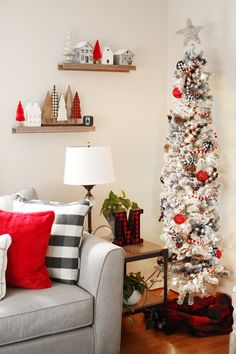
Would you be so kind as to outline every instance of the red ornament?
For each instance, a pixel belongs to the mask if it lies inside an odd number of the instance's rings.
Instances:
[[[174,217],[174,220],[176,224],[181,224],[185,222],[186,221],[186,217],[184,215],[180,214],[176,214]]]
[[[101,61],[100,60],[102,57],[100,46],[99,41],[97,40],[94,47],[93,54],[93,58],[95,62],[97,61]]]
[[[19,101],[16,112],[16,121],[21,122],[25,121],[24,111],[22,106],[21,101]]]
[[[221,250],[218,249],[215,255],[216,255],[217,258],[221,258],[222,257],[222,253]]]
[[[207,172],[203,170],[199,171],[196,175],[197,180],[204,183],[205,182],[208,180],[209,176]]]
[[[175,87],[172,92],[172,94],[175,98],[179,98],[178,99],[182,97],[183,93],[184,92],[180,91],[178,87]]]

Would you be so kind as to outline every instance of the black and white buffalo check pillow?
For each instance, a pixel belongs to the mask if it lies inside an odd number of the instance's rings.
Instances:
[[[15,198],[13,205],[13,211],[20,212],[34,212],[51,210],[55,212],[55,219],[52,228],[48,247],[46,255],[46,264],[50,278],[67,283],[75,283],[78,279],[80,265],[79,252],[79,248],[81,244],[85,218],[91,205],[88,200],[84,200],[68,204],[59,203],[55,202],[38,200],[27,200],[18,195]]]

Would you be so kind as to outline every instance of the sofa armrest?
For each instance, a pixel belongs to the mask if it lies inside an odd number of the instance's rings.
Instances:
[[[122,314],[123,284],[124,258],[124,253],[123,249],[99,238],[90,234],[84,233],[83,241],[81,251],[81,256],[80,275],[78,285],[85,289],[94,296],[94,320],[95,342],[95,354],[102,354],[107,353],[112,354],[118,354],[120,349],[121,318]]]

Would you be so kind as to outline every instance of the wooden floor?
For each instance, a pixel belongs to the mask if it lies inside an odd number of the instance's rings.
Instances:
[[[193,337],[186,333],[180,333],[168,335],[156,330],[146,330],[143,314],[134,315],[135,324],[132,327],[128,322],[128,317],[123,317],[122,330],[121,349],[120,354],[228,354],[229,335],[215,336],[206,337],[206,338]]]

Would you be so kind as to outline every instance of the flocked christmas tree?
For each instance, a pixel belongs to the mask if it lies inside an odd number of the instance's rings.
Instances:
[[[184,45],[190,45],[182,60],[178,61],[174,73],[174,84],[172,93],[174,100],[168,115],[168,133],[164,147],[165,155],[165,165],[162,172],[161,179],[163,186],[163,192],[161,196],[161,215],[160,219],[164,224],[162,238],[169,249],[169,269],[172,280],[179,290],[178,304],[182,304],[185,298],[188,298],[188,304],[193,304],[195,295],[202,296],[206,295],[210,284],[218,284],[220,276],[227,273],[221,263],[222,250],[220,246],[218,203],[218,195],[220,187],[217,168],[217,153],[218,143],[212,120],[212,97],[209,92],[209,85],[208,80],[211,74],[206,69],[206,61],[203,57],[203,53],[197,50],[195,43],[200,43],[198,33],[203,27],[194,27],[188,18],[186,27],[176,33],[184,35]]]

